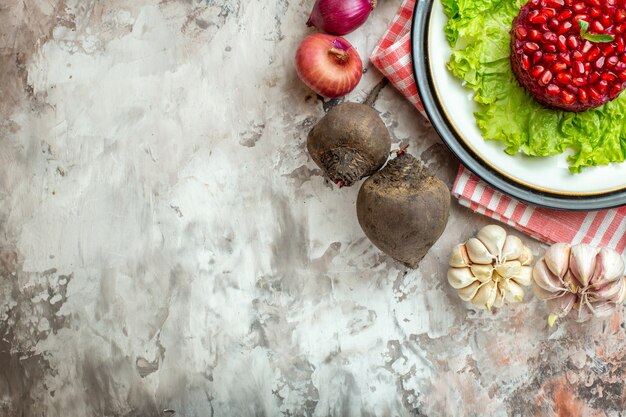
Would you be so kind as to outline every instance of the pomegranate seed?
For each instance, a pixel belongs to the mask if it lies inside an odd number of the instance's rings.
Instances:
[[[546,70],[538,81],[538,83],[542,86],[544,86],[548,84],[552,79],[553,78],[553,74],[548,70]]]
[[[538,11],[536,16],[530,17],[530,14],[528,20],[532,23],[536,24],[540,24],[547,23],[548,17],[545,13],[540,13]]]
[[[572,58],[577,61],[581,61],[584,57],[583,55],[580,51],[576,51],[572,53]]]
[[[545,8],[547,9],[543,9],[542,12],[544,14],[549,18],[551,18],[555,16],[556,14],[556,10],[552,8]]]
[[[565,52],[562,52],[558,54],[561,61],[562,61],[569,66],[573,65],[569,54]]]
[[[516,30],[516,35],[517,39],[522,40],[528,35],[528,31],[525,28],[519,27]]]
[[[623,71],[619,73],[618,76],[620,79],[626,81],[626,71]]]
[[[605,63],[605,58],[602,56],[596,60],[594,64],[595,68],[596,68],[599,70],[603,68]]]
[[[626,29],[626,25],[625,23],[621,23],[621,24],[615,26],[615,32],[622,34]]]
[[[547,45],[545,45],[543,49],[546,51],[544,52],[552,53],[556,52],[557,49],[555,45],[551,44]]]
[[[577,23],[578,23],[579,20],[583,20],[588,22],[589,20],[588,15],[584,14],[577,14],[579,15],[575,15],[572,20]]]
[[[554,62],[557,59],[555,55],[551,54],[547,54],[546,56],[545,54],[543,61],[547,64]]]
[[[586,84],[586,80],[584,78],[578,77],[577,78],[573,78],[572,83],[577,86],[581,86],[585,84]]]
[[[533,55],[532,59],[532,63],[534,64],[538,64],[541,60],[543,55],[541,51],[536,51]]]
[[[604,80],[602,80],[598,82],[596,86],[598,90],[601,94],[605,94],[607,92],[608,88],[608,82]]]
[[[615,98],[615,97],[621,93],[622,89],[619,85],[613,85],[611,89],[610,96],[611,99]]]
[[[617,78],[615,75],[615,74],[609,72],[607,73],[603,73],[601,76],[602,80],[606,81],[610,83],[613,83]]]
[[[544,72],[544,67],[540,66],[535,66],[530,70],[530,74],[534,77],[536,78]]]
[[[538,50],[539,49],[539,45],[533,42],[526,42],[523,47],[526,52],[528,53],[532,53]]]
[[[602,16],[600,19],[600,21],[604,27],[608,29],[611,25],[612,27],[613,21],[607,16]]]
[[[560,27],[557,31],[558,34],[562,35],[568,32],[572,27],[572,23],[568,21],[565,21]]]
[[[596,20],[597,21],[592,22],[591,26],[590,24],[591,29],[595,32],[603,32],[604,30],[604,26],[600,22]]]
[[[539,15],[539,11],[537,10],[532,10],[527,16],[527,20],[532,23],[533,19],[534,19]]]
[[[575,36],[569,36],[567,39],[567,44],[571,49],[575,49],[578,48],[578,42]]]
[[[624,52],[625,48],[626,50],[626,45],[624,40],[623,38],[619,38],[617,41],[617,51],[620,52]]]
[[[546,87],[546,92],[550,95],[558,95],[560,91],[561,91],[559,87],[553,84],[551,84]]]
[[[583,12],[586,8],[586,6],[585,4],[581,2],[582,3],[577,3],[573,5],[572,9],[577,13]]]
[[[522,65],[523,69],[527,71],[530,67],[530,61],[527,55],[523,55],[522,58]]]
[[[553,71],[557,73],[559,73],[564,71],[567,69],[567,65],[565,63],[561,62],[556,62],[552,67]]]
[[[567,50],[566,40],[565,36],[561,35],[560,35],[557,40],[557,47],[563,52]]]
[[[588,96],[587,92],[583,89],[581,87],[578,92],[578,97],[581,102],[587,102],[588,100]]]
[[[588,60],[591,61],[595,60],[600,54],[600,50],[596,47],[594,47],[590,52],[587,57]]]
[[[587,0],[587,2],[593,6],[600,7],[602,6],[601,0]]]
[[[553,44],[551,43],[556,43],[558,37],[555,33],[551,32],[545,32],[542,36],[542,40],[546,43]]]
[[[555,31],[558,29],[560,24],[558,19],[557,18],[553,18],[549,20],[548,25],[549,29]]]
[[[589,13],[592,17],[597,18],[601,16],[602,14],[601,10],[596,8],[591,8],[589,11]]]
[[[537,41],[541,39],[541,37],[540,33],[536,29],[532,29],[529,33],[529,38],[534,41]]]
[[[596,100],[596,101],[601,99],[601,96],[599,92],[593,87],[589,87],[589,89],[588,93],[592,100]]]
[[[585,69],[583,63],[579,61],[578,61],[574,63],[574,69],[581,75],[585,73]]]
[[[573,15],[573,14],[572,10],[568,9],[567,9],[563,11],[558,15],[558,20],[562,22],[572,17]]]
[[[564,85],[567,85],[571,83],[572,81],[572,76],[566,73],[559,73],[558,75],[557,73],[556,79],[558,82]]]
[[[619,22],[618,23],[623,21],[626,20],[626,10],[617,10],[614,16],[615,21]]]
[[[612,55],[614,52],[614,47],[609,43],[604,43],[606,44],[602,44],[602,45],[600,48],[603,54],[609,56],[607,55]]]
[[[619,61],[617,56],[610,56],[607,60],[607,65],[612,67],[616,65]]]
[[[545,3],[546,6],[550,7],[559,8],[563,6],[565,4],[563,0],[546,0]]]
[[[572,94],[566,91],[562,91],[561,94],[562,99],[565,104],[570,104],[574,102],[575,98]]]
[[[589,77],[588,82],[591,84],[595,84],[598,79],[600,78],[600,74],[596,72],[593,72]]]
[[[583,54],[587,54],[592,47],[593,45],[587,40],[585,40],[584,44],[583,42],[582,52]]]

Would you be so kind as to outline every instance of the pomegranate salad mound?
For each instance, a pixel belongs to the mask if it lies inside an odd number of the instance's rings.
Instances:
[[[570,5],[564,0],[531,0],[523,7],[513,23],[511,47],[512,69],[518,80],[540,103],[550,107],[577,112],[601,106],[617,97],[626,85],[626,63],[625,46],[626,26],[626,11],[617,7],[617,2],[601,4],[604,0],[578,0]]]
[[[448,20],[444,31],[453,51],[448,66],[449,70],[474,92],[474,99],[478,105],[475,117],[484,139],[504,142],[506,152],[512,155],[519,152],[531,156],[552,156],[568,151],[571,172],[579,172],[585,167],[624,161],[626,153],[626,94],[621,94],[626,86],[626,0],[441,0]]]

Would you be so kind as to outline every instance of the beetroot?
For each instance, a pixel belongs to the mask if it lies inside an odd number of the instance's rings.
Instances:
[[[376,172],[387,160],[391,144],[391,137],[384,123],[376,112],[370,105],[346,102],[338,105],[329,111],[314,127],[308,135],[307,144],[308,151],[312,158],[329,179],[340,186],[349,186],[360,179]]]
[[[520,84],[528,90],[538,102],[548,107],[577,112],[600,106],[617,97],[626,86],[626,0],[530,0],[521,10],[514,22],[511,34],[511,57],[512,69]]]
[[[358,220],[365,234],[381,251],[414,269],[443,232],[448,219],[450,204],[450,193],[448,188],[442,181],[435,177],[415,158],[408,154],[400,153],[398,157],[390,161],[384,168],[373,175],[364,182],[359,192],[356,205]]]

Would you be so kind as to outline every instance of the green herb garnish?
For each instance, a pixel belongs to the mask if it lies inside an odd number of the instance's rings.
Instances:
[[[595,43],[606,43],[614,41],[616,39],[612,36],[607,34],[592,34],[588,32],[589,23],[583,20],[577,20],[580,28],[580,36],[584,39],[588,40]]]

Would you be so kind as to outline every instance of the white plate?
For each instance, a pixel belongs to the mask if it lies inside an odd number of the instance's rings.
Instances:
[[[444,27],[447,21],[440,0],[435,0],[433,6],[428,27],[428,63],[435,92],[448,120],[467,147],[471,149],[477,157],[498,173],[517,183],[540,192],[568,196],[590,196],[626,189],[626,163],[614,164],[606,166],[585,168],[581,174],[571,174],[568,169],[567,154],[550,157],[527,157],[521,154],[511,156],[503,152],[504,146],[501,142],[484,141],[478,128],[473,114],[477,107],[472,98],[474,92],[463,87],[460,80],[454,77],[446,67],[451,54],[451,48],[444,35]]]

